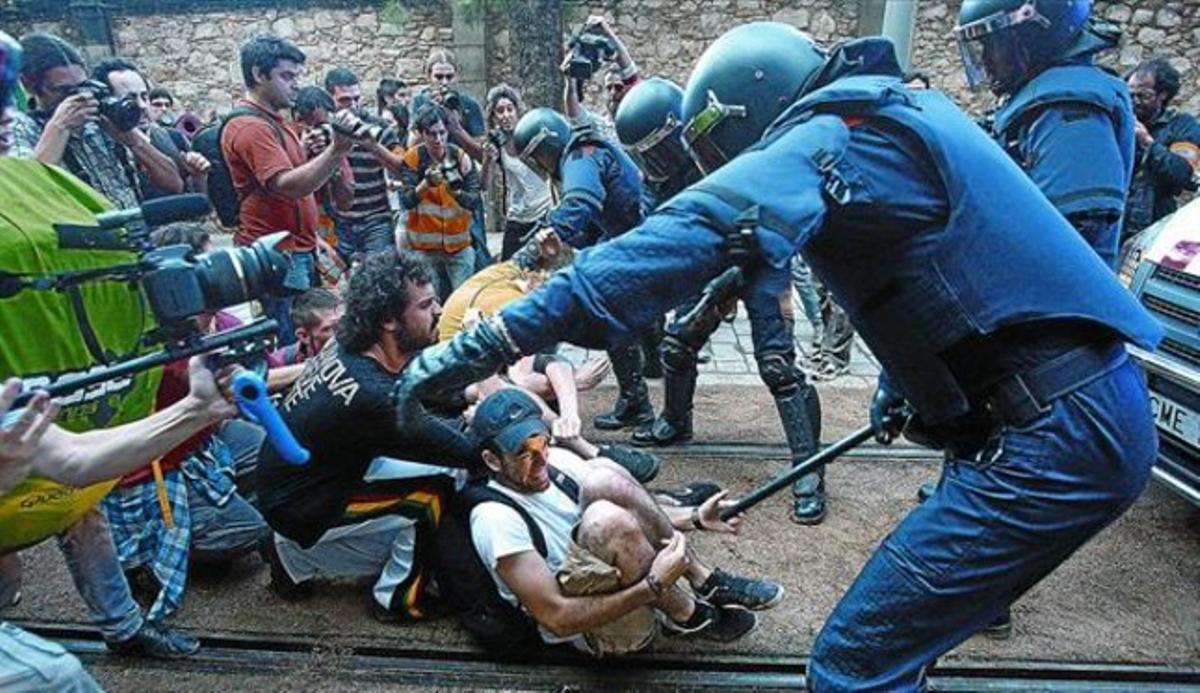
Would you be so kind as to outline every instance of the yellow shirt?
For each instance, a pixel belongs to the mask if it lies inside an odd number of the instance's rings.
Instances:
[[[478,310],[484,317],[495,313],[509,303],[526,295],[531,287],[527,273],[512,262],[508,261],[494,264],[478,272],[457,288],[448,298],[443,307],[443,311],[439,321],[439,341],[447,341],[460,331],[469,311]]]

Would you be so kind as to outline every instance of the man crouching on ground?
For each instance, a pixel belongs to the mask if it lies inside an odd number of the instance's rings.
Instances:
[[[389,623],[426,617],[425,591],[432,536],[454,485],[452,468],[470,464],[474,457],[469,440],[455,427],[433,417],[419,427],[398,428],[390,394],[397,376],[422,348],[435,342],[440,308],[424,261],[410,253],[387,250],[368,255],[351,276],[345,298],[345,312],[336,329],[336,337],[308,362],[281,406],[282,418],[312,457],[306,465],[289,465],[269,444],[261,449],[258,466],[258,491],[263,515],[277,534],[262,547],[272,573],[271,589],[286,599],[305,595],[317,577],[375,578],[368,600],[371,616]]]
[[[535,524],[531,525],[511,503],[483,502],[470,509],[471,540],[502,597],[534,618],[546,643],[568,643],[598,656],[639,650],[653,640],[659,620],[667,635],[685,635],[730,642],[753,630],[758,620],[748,609],[766,609],[780,602],[784,589],[774,582],[743,578],[705,566],[686,545],[680,530],[696,529],[735,533],[742,518],[720,521],[721,493],[697,507],[661,507],[624,469],[603,459],[584,461],[569,451],[549,445],[550,435],[537,404],[523,391],[509,388],[491,394],[477,408],[470,430],[487,470],[489,487],[511,498]],[[535,547],[532,529],[541,531],[546,549],[545,558]],[[690,592],[675,583],[683,576],[692,587]]]

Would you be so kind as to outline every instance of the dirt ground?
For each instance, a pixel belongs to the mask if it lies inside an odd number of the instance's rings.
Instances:
[[[1015,632],[1011,640],[998,642],[975,636],[952,652],[948,658],[1200,664],[1200,512],[1154,482],[1134,507],[1018,602],[1014,609]],[[654,646],[656,652],[717,652],[764,656],[806,654],[822,622],[878,542],[914,505],[917,486],[938,476],[938,464],[924,461],[848,459],[829,467],[830,514],[822,526],[801,527],[787,520],[787,492],[759,506],[740,536],[690,535],[702,557],[714,564],[746,574],[771,576],[784,584],[788,595],[778,607],[762,614],[759,629],[737,643],[723,646],[660,639]],[[266,590],[267,572],[256,556],[239,560],[225,575],[194,575],[184,608],[172,620],[186,629],[254,634],[318,636],[331,644],[385,643],[431,651],[471,647],[451,621],[385,627],[366,616],[364,587],[331,583],[306,602],[286,604]],[[728,387],[701,389],[697,405],[697,440],[709,442],[783,442],[772,404],[762,388]],[[25,552],[24,602],[2,616],[15,620],[86,622],[86,615],[53,541]],[[783,467],[785,463],[695,456],[682,449],[664,451],[664,472],[651,486],[665,486],[700,478],[714,479],[735,493],[746,491]],[[825,393],[825,442],[865,422],[868,391],[836,390]],[[147,679],[134,664],[96,666],[99,680],[112,690],[142,689]],[[596,397],[590,413],[612,402],[607,390]],[[187,674],[164,687],[186,689]],[[319,688],[339,686],[313,678],[305,681]]]

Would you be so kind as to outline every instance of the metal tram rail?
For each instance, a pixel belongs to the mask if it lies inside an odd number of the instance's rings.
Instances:
[[[332,644],[320,634],[225,633],[192,631],[204,644],[200,652],[191,658],[171,661],[136,660],[136,667],[143,670],[186,671],[222,676],[290,674],[322,657],[322,669],[351,685],[356,682],[435,687],[568,690],[657,689],[796,690],[804,685],[806,657],[662,653],[624,656],[618,659],[598,661],[574,653],[546,652],[518,661],[503,661],[476,650],[428,650],[398,640],[368,644]],[[942,691],[1108,691],[1143,690],[1170,691],[1200,690],[1200,666],[1165,664],[1000,660],[978,661],[954,659],[930,670],[930,689]],[[61,623],[25,622],[18,625],[57,641],[92,665],[114,664],[97,631],[89,627]],[[121,666],[129,667],[135,660],[121,659]]]

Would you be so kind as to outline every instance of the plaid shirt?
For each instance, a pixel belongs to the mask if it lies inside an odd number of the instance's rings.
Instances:
[[[167,527],[159,504],[157,486],[153,478],[133,486],[116,488],[104,499],[103,508],[108,518],[122,568],[127,571],[143,565],[149,565],[161,587],[160,591],[147,616],[148,620],[157,622],[171,615],[181,605],[187,582],[189,552],[192,536],[192,525],[188,496],[189,488],[222,508],[236,492],[232,452],[224,442],[215,437],[200,451],[187,457],[179,468],[164,473],[164,484],[173,519],[174,527]]]
[[[150,567],[162,588],[147,615],[148,621],[159,622],[172,614],[181,604],[186,587],[191,528],[187,487],[183,476],[179,470],[164,472],[164,484],[174,523],[173,527],[167,528],[158,500],[157,486],[153,478],[139,485],[115,489],[106,496],[102,506],[108,518],[122,568],[127,571],[146,564]]]
[[[114,140],[96,122],[89,122],[71,134],[62,159],[62,166],[103,195],[118,208],[126,209],[138,206],[141,197],[135,164],[128,149]],[[51,114],[35,112],[31,114],[17,113],[13,120],[13,142],[12,156],[31,158]]]

